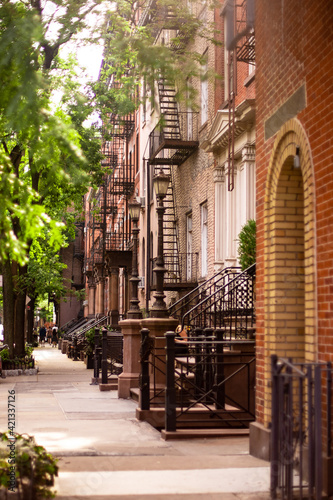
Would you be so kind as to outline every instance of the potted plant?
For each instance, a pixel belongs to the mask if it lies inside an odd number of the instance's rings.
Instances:
[[[88,370],[94,368],[94,358],[95,336],[95,330],[96,329],[92,328],[85,333],[86,341],[86,345],[84,349],[85,357],[85,362]]]

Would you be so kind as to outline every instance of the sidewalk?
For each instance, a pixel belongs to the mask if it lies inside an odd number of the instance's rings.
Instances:
[[[269,500],[269,464],[250,456],[248,452],[248,436],[163,441],[158,431],[145,422],[138,422],[135,417],[136,403],[131,400],[117,399],[117,391],[101,392],[97,385],[91,385],[92,370],[87,370],[83,362],[70,360],[57,349],[45,346],[35,350],[35,357],[39,371],[38,375],[0,378],[0,429],[7,430],[7,400],[8,390],[15,389],[16,399],[16,432],[34,435],[37,442],[59,459],[59,476],[56,482],[57,499],[98,500],[165,500],[195,500],[199,499],[226,500]]]

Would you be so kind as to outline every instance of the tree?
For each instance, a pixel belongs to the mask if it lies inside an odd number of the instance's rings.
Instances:
[[[174,0],[146,0],[140,1],[130,0],[126,2],[116,0],[108,14],[105,32],[105,42],[104,59],[99,80],[94,86],[97,104],[104,124],[108,122],[109,114],[114,114],[122,116],[132,112],[140,103],[135,90],[144,81],[151,91],[151,102],[155,107],[155,84],[158,80],[163,79],[176,86],[178,100],[189,99],[194,108],[195,89],[190,85],[190,77],[201,77],[201,71],[205,56],[194,50],[192,43],[197,36],[208,39],[215,44],[220,44],[215,31],[215,26],[199,19],[197,12],[191,13],[191,6],[198,2],[181,2]],[[161,30],[169,30],[173,35],[168,44],[155,43]],[[207,8],[214,9],[217,4],[212,0],[206,4]]]
[[[82,139],[69,116],[62,111],[53,112],[52,92],[59,89],[59,81],[56,77],[59,49],[84,27],[86,15],[100,2],[78,0],[74,2],[67,1],[49,2],[54,8],[47,17],[39,0],[34,0],[24,3],[7,0],[0,5],[0,68],[2,79],[0,90],[0,129],[2,138],[0,151],[1,173],[0,202],[0,260],[3,277],[3,291],[5,340],[9,345],[12,356],[14,343],[18,356],[24,353],[24,323],[27,286],[24,280],[27,274],[29,251],[34,240],[40,236],[46,226],[55,249],[59,248],[63,224],[54,213],[56,206],[59,213],[74,202],[80,200],[88,185],[94,182],[89,174],[98,167],[99,156],[90,154],[90,164],[82,151]],[[48,29],[56,18],[58,30],[55,35],[49,36]]]

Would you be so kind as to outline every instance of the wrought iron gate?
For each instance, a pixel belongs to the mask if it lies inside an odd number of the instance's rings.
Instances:
[[[291,359],[282,359],[273,354],[272,358],[272,413],[271,498],[276,499],[279,491],[279,498],[290,500],[294,498],[300,499],[304,498],[318,500],[322,499],[322,489],[323,468],[322,457],[325,444],[327,457],[331,456],[332,440],[331,418],[332,402],[332,369],[331,364],[307,363],[293,363]]]

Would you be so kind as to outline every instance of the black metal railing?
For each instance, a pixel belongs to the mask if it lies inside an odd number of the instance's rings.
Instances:
[[[182,323],[182,319],[187,312],[206,298],[212,295],[216,290],[220,289],[226,285],[241,272],[241,267],[230,267],[221,270],[204,282],[199,285],[176,302],[169,308],[169,315],[175,318],[178,318],[180,323]]]
[[[272,358],[272,422],[271,431],[272,435],[271,464],[271,499],[279,498],[288,500],[293,498],[321,500],[322,496],[323,484],[323,451],[328,457],[332,457],[332,363],[293,363],[291,359],[279,358],[274,354]]]
[[[182,427],[247,428],[254,419],[255,360],[254,351],[254,341],[223,341],[223,331],[219,330],[215,332],[208,328],[195,337],[177,341],[175,332],[168,332],[164,338],[150,338],[148,329],[143,329],[142,334],[140,399],[142,411],[156,408],[165,409],[165,421],[160,425],[165,427],[168,432]]]
[[[165,160],[165,164],[169,164],[167,160],[171,160],[173,164],[180,164],[191,154],[192,150],[197,149],[198,137],[198,112],[177,112],[178,123],[177,132],[172,128],[168,126],[168,113],[162,114],[160,122],[151,133],[149,137],[149,157],[152,161],[159,154],[159,160]]]
[[[209,327],[215,329],[222,328],[226,331],[228,330],[230,338],[250,338],[254,336],[255,332],[254,286],[255,276],[255,264],[246,270],[240,273],[236,273],[234,277],[228,275],[228,281],[220,286],[212,283],[212,287],[205,290],[205,296],[195,305],[184,314],[182,318],[182,326],[187,326],[192,329]]]

